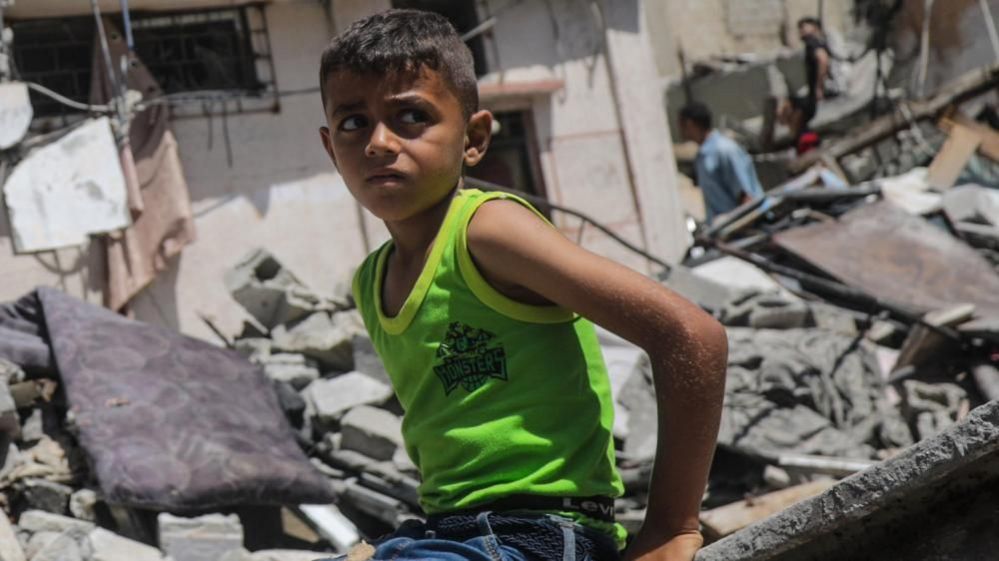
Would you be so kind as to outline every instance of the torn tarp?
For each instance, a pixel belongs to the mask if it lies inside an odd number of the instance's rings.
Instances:
[[[103,117],[88,121],[56,141],[31,152],[14,168],[3,187],[11,223],[15,248],[19,252],[36,252],[84,244],[90,234],[107,232],[126,227],[130,223],[124,178],[118,160],[118,153],[108,118]]]

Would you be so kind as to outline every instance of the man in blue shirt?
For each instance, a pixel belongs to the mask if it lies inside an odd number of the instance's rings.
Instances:
[[[759,182],[750,156],[741,146],[712,127],[712,113],[703,103],[692,102],[681,109],[679,116],[679,128],[684,139],[696,142],[699,146],[695,167],[696,174],[695,183],[702,189],[707,215],[707,222],[710,223],[716,216],[729,212],[743,203],[763,196],[763,190]]]

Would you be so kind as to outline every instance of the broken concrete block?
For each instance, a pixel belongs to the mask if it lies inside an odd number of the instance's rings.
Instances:
[[[72,533],[65,532],[49,539],[48,533],[37,534],[33,536],[29,543],[34,542],[36,537],[41,536],[45,536],[45,538],[39,538],[40,546],[30,557],[31,561],[84,561],[84,556],[77,538]]]
[[[90,561],[158,561],[163,558],[159,550],[143,543],[125,538],[102,528],[96,528],[86,538],[90,551]]]
[[[265,373],[270,380],[277,382],[284,382],[289,384],[297,390],[301,390],[320,377],[320,372],[314,361],[301,354],[293,353],[279,353],[271,355],[262,362]]]
[[[305,399],[289,384],[281,382],[273,384],[278,397],[280,407],[293,426],[297,428],[302,427],[305,413],[307,406]]]
[[[40,408],[36,408],[31,411],[21,428],[21,433],[20,440],[26,444],[31,444],[40,441],[45,435],[44,430],[43,413]]]
[[[251,337],[236,340],[233,345],[234,350],[251,362],[258,364],[262,364],[270,357],[272,344],[270,339],[259,337]]]
[[[734,295],[733,290],[691,269],[678,265],[671,267],[668,276],[663,282],[667,287],[703,308],[711,312],[715,312]]]
[[[342,447],[348,450],[354,450],[377,460],[391,460],[395,453],[396,449],[402,445],[401,422],[399,418],[387,411],[368,406],[360,406],[352,409],[341,419]]]
[[[799,559],[829,560],[850,559],[907,559],[938,560],[991,558],[999,545],[999,522],[994,515],[999,477],[999,402],[990,402],[972,411],[964,421],[939,435],[920,442],[894,457],[846,479],[830,489],[704,548],[696,556],[696,561],[787,561]]]
[[[174,516],[168,513],[162,513],[157,517],[160,548],[166,556],[171,557],[173,561],[216,561],[229,551],[243,548],[243,529],[236,515],[213,514],[190,518]]]
[[[364,374],[357,372],[351,372],[329,379],[317,380],[309,385],[302,394],[310,404],[313,415],[320,423],[328,426],[337,421],[349,410],[360,405],[376,405],[384,403],[392,396],[392,388]]]
[[[345,552],[360,540],[361,536],[356,526],[333,505],[299,505],[298,510],[309,522],[319,535],[328,540],[338,551]]]
[[[261,550],[252,553],[251,557],[253,561],[317,561],[320,555],[314,551],[273,549]]]
[[[392,461],[396,469],[405,473],[419,473],[418,467],[414,463],[410,457],[404,446],[400,446],[393,455]]]
[[[353,370],[353,359],[352,338],[360,331],[349,313],[330,314],[326,312],[317,312],[291,327],[284,325],[277,326],[272,333],[274,348],[283,352],[300,353],[318,361],[324,369],[343,372]]]
[[[18,365],[3,358],[0,358],[0,382],[9,385],[23,382],[26,378],[24,371]]]
[[[361,485],[353,478],[347,480],[344,484],[342,499],[347,501],[359,510],[380,520],[391,526],[397,526],[407,511],[403,503],[397,499],[382,494]]]
[[[26,561],[26,557],[17,538],[16,533],[5,513],[0,512],[0,561]]]
[[[300,281],[272,255],[262,248],[252,251],[224,275],[224,282],[232,297],[258,321],[268,329],[302,318],[311,313],[324,310],[332,311],[338,308],[337,304],[330,299],[319,295],[309,289]]]
[[[74,490],[69,486],[42,479],[27,479],[22,482],[23,486],[22,496],[30,508],[46,511],[51,513],[62,514],[67,511],[70,497]]]
[[[23,547],[26,557],[30,560],[41,550],[50,543],[62,535],[58,532],[45,531],[31,534]]]
[[[375,350],[372,342],[367,333],[361,333],[354,336],[352,343],[353,348],[354,370],[358,371],[386,384],[391,384],[390,379],[381,359]]]
[[[96,521],[96,514],[95,509],[98,501],[98,497],[96,492],[90,489],[81,489],[76,491],[70,496],[69,507],[70,512],[76,519],[89,521],[91,522]]]
[[[82,539],[96,527],[93,523],[50,512],[38,510],[29,510],[22,513],[18,521],[18,528],[33,533],[47,532],[52,533],[69,533]]]
[[[4,380],[0,379],[0,441],[3,441],[5,436],[8,443],[19,439],[21,431],[21,427],[16,405],[8,385]]]

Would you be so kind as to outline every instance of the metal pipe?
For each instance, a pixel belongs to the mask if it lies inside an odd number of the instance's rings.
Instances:
[[[989,5],[988,0],[980,0],[979,2],[992,45],[997,62],[999,62],[999,33],[997,33],[995,22]]]
[[[932,10],[935,0],[924,0],[924,10],[921,37],[920,65],[918,76],[918,87],[917,91],[920,98],[924,97],[925,88],[925,84],[927,77],[929,61],[929,40],[931,17]]]
[[[134,50],[134,45],[131,20],[128,0],[120,0],[121,9],[126,39],[126,45],[130,53]]]

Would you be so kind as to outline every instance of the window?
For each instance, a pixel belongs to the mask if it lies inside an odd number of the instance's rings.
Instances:
[[[540,175],[540,169],[536,157],[537,151],[533,143],[534,134],[530,112],[510,111],[494,113],[494,117],[499,125],[499,132],[493,136],[486,154],[478,165],[467,170],[469,176],[527,193],[544,197],[545,191]]]
[[[132,12],[132,25],[136,54],[156,78],[166,93],[211,90],[237,90],[245,94],[261,97],[274,92],[273,69],[263,8],[258,5],[245,7],[173,13]],[[85,102],[89,99],[91,70],[95,46],[96,26],[92,16],[66,18],[16,21],[12,23],[15,38],[13,51],[16,76],[23,80],[36,82],[72,99]],[[66,116],[74,111],[45,96],[32,92],[32,102],[37,116]],[[109,14],[120,30],[123,25],[119,14]],[[240,100],[230,111],[239,112],[247,109]],[[184,113],[182,106],[174,111]],[[204,111],[199,105],[197,113]]]
[[[448,19],[457,30],[459,34],[464,34],[478,26],[480,22],[476,10],[474,0],[393,0],[392,4],[394,8],[409,9],[418,9],[437,13]],[[466,42],[472,52],[476,75],[481,76],[487,73],[487,69],[483,38],[481,34]]]

